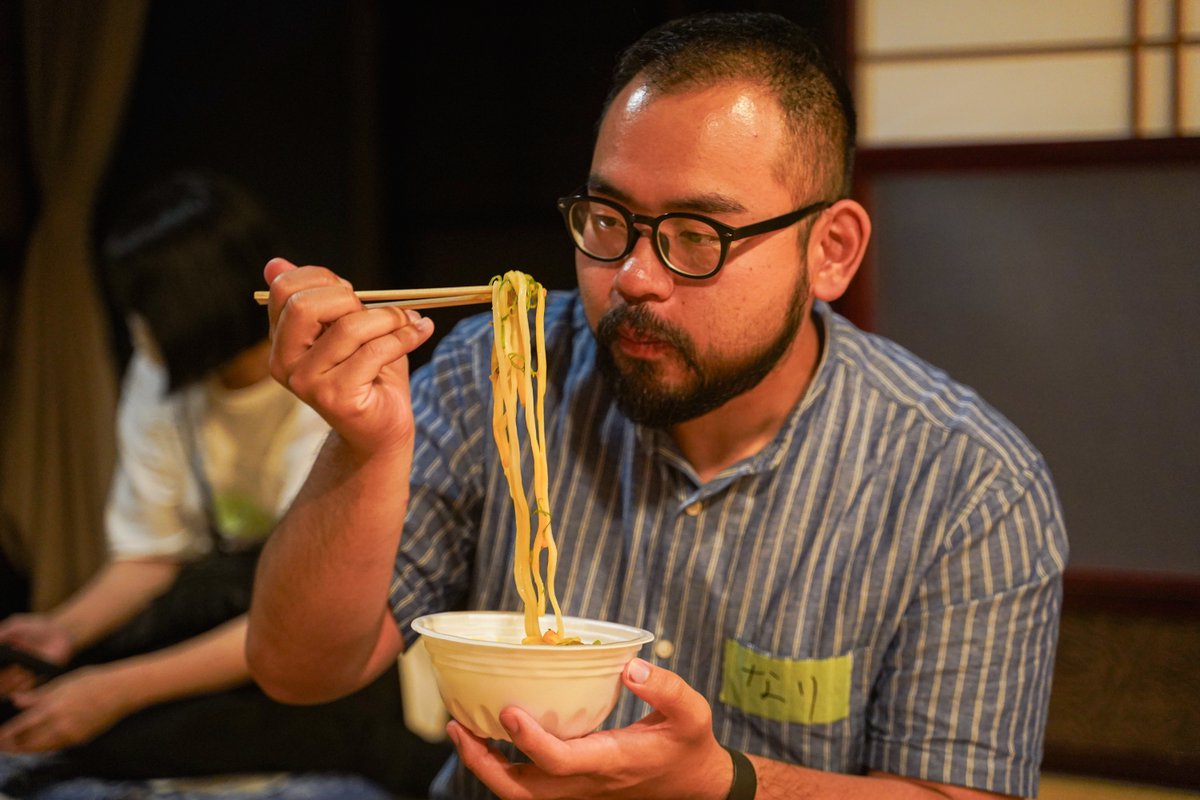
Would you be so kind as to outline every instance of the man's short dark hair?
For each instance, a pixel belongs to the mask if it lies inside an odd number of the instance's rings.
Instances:
[[[259,206],[247,192],[226,177],[200,172],[180,172],[135,196],[109,228],[101,247],[101,256],[118,310],[124,315],[139,314],[146,320],[167,365],[170,391],[195,382],[267,336],[267,314],[251,299],[254,291],[262,288],[262,268],[268,259],[280,253],[276,235]]]
[[[783,109],[795,146],[781,167],[785,183],[801,178],[797,193],[819,190],[825,200],[849,194],[857,123],[848,86],[817,41],[796,23],[776,14],[739,12],[735,13],[704,13],[675,19],[648,32],[619,56],[604,109],[605,115],[616,96],[634,79],[644,80],[652,89],[670,93],[739,79],[763,86],[775,96]]]

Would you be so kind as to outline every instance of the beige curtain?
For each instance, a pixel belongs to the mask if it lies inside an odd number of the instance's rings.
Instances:
[[[31,576],[34,609],[48,609],[77,589],[104,559],[103,510],[113,465],[116,382],[107,313],[100,299],[93,263],[90,236],[95,197],[111,153],[136,66],[148,0],[28,0],[23,4],[30,152],[40,197],[40,215],[33,228],[17,305],[18,317],[14,332],[12,380],[3,428],[0,501],[10,526],[6,548]]]

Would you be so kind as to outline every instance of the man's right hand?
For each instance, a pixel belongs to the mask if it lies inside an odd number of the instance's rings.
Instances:
[[[72,654],[73,644],[69,632],[46,614],[15,614],[0,622],[0,642],[22,650],[47,662],[59,665],[65,664]],[[19,666],[10,665],[0,667],[0,697],[7,696],[15,691],[27,690],[37,684],[37,677],[29,670]]]
[[[287,703],[323,703],[364,686],[395,660],[403,643],[387,602],[392,570],[407,506],[415,430],[410,394],[407,355],[431,336],[432,322],[395,307],[364,308],[347,282],[322,267],[298,267],[282,259],[272,259],[263,272],[271,289],[269,307],[272,336],[271,369],[273,377],[323,416],[333,430],[301,490],[265,544],[257,569],[245,651],[252,676],[270,696]]]
[[[298,267],[279,257],[267,263],[263,273],[270,287],[269,313],[272,339],[271,372],[275,379],[316,410],[354,451],[364,457],[390,448],[411,446],[413,422],[409,393],[407,355],[426,341],[434,329],[431,321],[414,312],[392,307],[366,308],[355,296],[349,283],[323,267]]]

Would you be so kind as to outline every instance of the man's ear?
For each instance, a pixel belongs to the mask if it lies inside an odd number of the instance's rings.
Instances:
[[[855,200],[844,199],[838,201],[819,215],[811,230],[807,250],[810,290],[815,298],[830,302],[837,299],[843,294],[856,273],[863,259],[871,231],[871,222],[866,210]]]

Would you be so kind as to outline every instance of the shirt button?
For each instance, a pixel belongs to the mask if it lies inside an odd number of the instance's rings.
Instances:
[[[654,643],[653,651],[656,657],[663,660],[668,659],[674,654],[675,650],[673,643],[669,640],[664,639],[660,639]]]
[[[685,507],[685,512],[688,516],[695,517],[701,513],[703,507],[701,501],[697,501]]]

